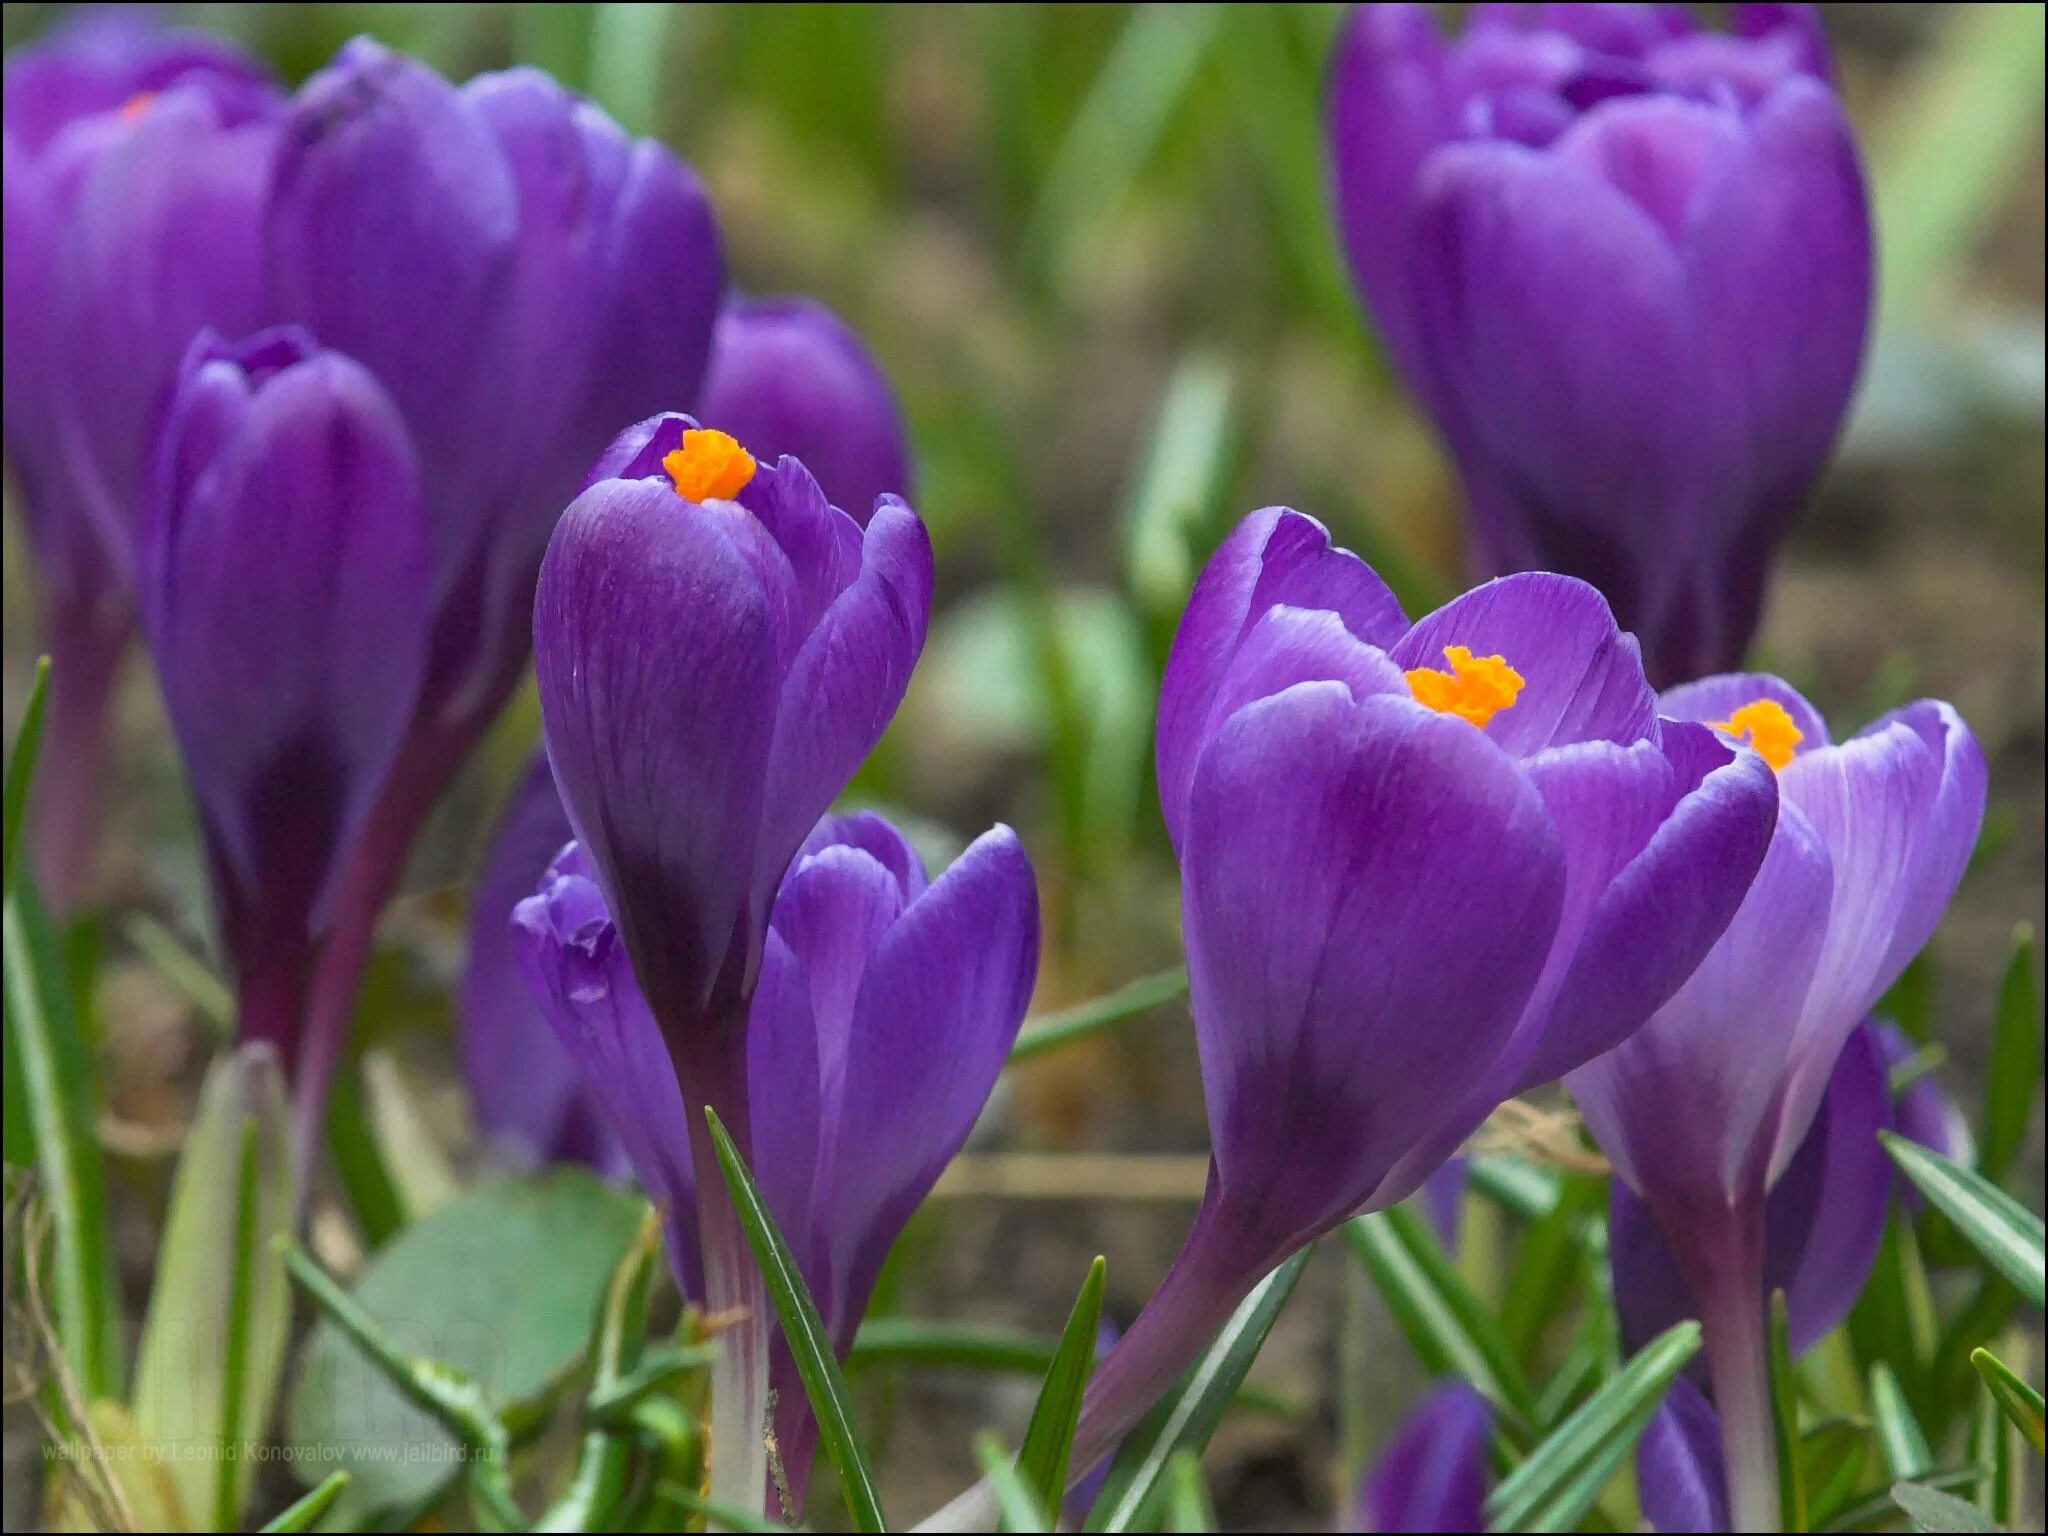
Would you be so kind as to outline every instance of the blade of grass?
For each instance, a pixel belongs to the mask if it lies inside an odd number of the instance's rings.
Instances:
[[[1175,1532],[1200,1533],[1213,1532],[1218,1529],[1216,1516],[1202,1472],[1199,1456],[1184,1449],[1176,1452],[1169,1462],[1166,1477],[1166,1529]]]
[[[2039,1455],[2044,1451],[2044,1397],[1988,1350],[1980,1348],[1972,1352],[1971,1360],[1999,1408]]]
[[[2003,1176],[2023,1147],[2042,1070],[2042,1010],[2036,938],[2031,925],[2022,924],[2015,930],[2009,959],[1999,990],[1985,1090],[1977,1172],[1994,1182]]]
[[[1846,1509],[1819,1530],[1829,1533],[1844,1533],[1874,1530],[1895,1524],[1900,1511],[1887,1489],[1863,1499]],[[1948,1468],[1941,1471],[1927,1474],[1917,1480],[1918,1486],[1948,1491],[1972,1486],[1978,1476],[1974,1468]]]
[[[1075,1302],[1031,1416],[1017,1460],[1017,1472],[1038,1509],[1055,1508],[1066,1488],[1068,1464],[1085,1389],[1093,1370],[1097,1351],[1106,1262],[1100,1255],[1093,1262]]]
[[[17,848],[39,751],[46,709],[50,664],[48,655],[38,658],[19,731],[7,759],[4,780],[4,800],[0,800],[0,890],[11,890]]]
[[[187,947],[169,928],[147,913],[135,912],[122,925],[123,935],[164,977],[185,994],[203,1020],[223,1039],[231,1037],[234,1029],[234,1003],[230,991],[204,959]]]
[[[1040,1017],[1022,1031],[1007,1058],[1011,1066],[1125,1021],[1186,993],[1189,981],[1184,965],[1134,980],[1097,999]]]
[[[2007,1194],[1976,1173],[1894,1133],[1881,1130],[1878,1136],[1893,1160],[1921,1192],[1953,1222],[1958,1232],[1994,1270],[2006,1277],[2038,1308],[2044,1304],[2044,1223]]]
[[[1782,1289],[1772,1291],[1769,1308],[1768,1364],[1783,1527],[1788,1534],[1810,1530],[1810,1511],[1799,1438],[1796,1383],[1792,1366],[1785,1293]]]
[[[1933,1465],[1933,1458],[1925,1434],[1914,1415],[1896,1376],[1888,1365],[1881,1361],[1872,1364],[1869,1372],[1868,1395],[1879,1446],[1889,1475],[1896,1480],[1917,1479]]]
[[[985,1429],[976,1435],[973,1444],[976,1458],[995,1498],[1001,1529],[1010,1532],[1050,1532],[1053,1528],[1045,1512],[1045,1507],[1020,1473],[1018,1462],[998,1435]]]
[[[705,1112],[724,1179],[752,1249],[817,1423],[820,1440],[840,1480],[841,1492],[857,1530],[867,1533],[888,1529],[868,1458],[854,1425],[846,1385],[824,1325],[787,1244],[772,1220],[756,1184],[715,1112],[707,1105]]]
[[[336,1471],[266,1524],[259,1528],[261,1533],[298,1533],[312,1531],[350,1482],[350,1474],[345,1471]]]

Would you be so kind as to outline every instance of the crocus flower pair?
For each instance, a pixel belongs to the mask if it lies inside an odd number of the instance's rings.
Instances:
[[[1393,360],[1457,459],[1479,543],[1494,570],[1556,569],[1594,582],[1644,644],[1651,676],[1662,686],[1737,665],[1757,626],[1771,554],[1830,451],[1858,373],[1872,304],[1872,237],[1866,190],[1817,17],[1805,6],[1733,5],[1729,34],[1707,32],[1677,6],[1475,5],[1461,37],[1446,40],[1422,5],[1358,5],[1339,38],[1329,77],[1328,138],[1338,217],[1354,276]]]
[[[1783,681],[1763,675],[1729,675],[1674,689],[1659,701],[1663,712],[1747,740],[1779,772],[1780,813],[1762,868],[1726,932],[1684,986],[1627,1040],[1567,1078],[1586,1122],[1619,1176],[1653,1213],[1706,1327],[1706,1354],[1725,1441],[1736,1519],[1745,1530],[1767,1528],[1778,1516],[1763,1328],[1770,1193],[1785,1187],[1843,1055],[1858,1022],[1930,937],[1960,880],[1982,821],[1987,771],[1975,738],[1949,705],[1927,700],[1888,715],[1851,740],[1835,745],[1815,710]],[[1862,1119],[1883,1096],[1865,1083]],[[1860,1129],[1845,1157],[1864,1157]],[[1882,1077],[1868,1062],[1861,1077]],[[1820,1250],[1822,1263],[1845,1257]]]
[[[1503,1098],[1571,1069],[1623,1039],[1682,984],[1738,907],[1770,841],[1777,792],[1765,762],[1702,725],[1660,721],[1635,648],[1592,587],[1564,576],[1516,575],[1481,587],[1412,625],[1375,573],[1299,512],[1254,513],[1224,543],[1198,580],[1169,658],[1159,709],[1157,767],[1166,824],[1181,858],[1183,926],[1212,1147],[1210,1186],[1192,1232],[1164,1283],[1091,1383],[1073,1461],[1082,1472],[1144,1412],[1268,1268],[1337,1222],[1413,1194]]]
[[[259,324],[257,216],[282,99],[258,65],[229,47],[196,34],[166,32],[111,9],[71,21],[46,44],[9,55],[4,79],[4,435],[37,565],[54,676],[32,827],[43,894],[59,910],[75,901],[87,879],[100,812],[101,734],[106,702],[131,628],[129,532],[144,481],[153,413],[195,332],[208,324],[239,335]]]

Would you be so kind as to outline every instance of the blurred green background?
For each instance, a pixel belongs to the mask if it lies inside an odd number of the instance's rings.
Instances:
[[[861,331],[903,397],[915,439],[916,489],[941,560],[939,612],[912,696],[856,792],[929,820],[938,843],[1003,818],[1023,831],[1045,882],[1049,940],[1036,1008],[1059,1007],[1177,958],[1175,879],[1152,806],[1150,740],[1157,669],[1195,569],[1231,519],[1274,501],[1311,511],[1379,566],[1414,611],[1441,600],[1463,572],[1456,488],[1432,436],[1383,368],[1345,277],[1325,203],[1320,76],[1339,5],[243,5],[166,6],[171,18],[231,33],[299,79],[354,33],[370,32],[458,77],[513,62],[537,63],[679,150],[707,179],[741,289],[815,294]],[[1758,658],[1808,690],[1843,726],[1923,692],[1955,700],[1992,756],[1994,804],[1986,850],[1941,939],[1928,1017],[1968,1084],[2014,923],[2041,923],[2043,850],[2043,12],[2039,6],[1829,5],[1844,89],[1864,138],[1880,216],[1882,303],[1872,360],[1839,463],[1789,545]],[[144,666],[134,664],[120,705],[97,1018],[116,1125],[139,1148],[125,1183],[147,1208],[149,1130],[181,1124],[210,1037],[190,987],[165,982],[167,947],[204,952],[205,906],[182,789]],[[527,696],[458,787],[421,848],[364,1006],[369,1041],[401,1063],[420,1114],[427,1182],[469,1155],[446,1042],[447,992],[462,957],[462,891],[490,818],[536,740]],[[1158,1199],[947,1202],[943,1251],[916,1279],[931,1310],[1056,1325],[1087,1255],[1109,1252],[1112,1312],[1143,1299],[1187,1217],[1170,1179]],[[998,1136],[1005,1147],[1199,1152],[1200,1100],[1184,1018],[1165,1014],[1117,1038],[1018,1073]],[[1321,1502],[1330,1436],[1219,1442],[1218,1498]],[[942,1494],[969,1465],[959,1400],[912,1397],[893,1475]],[[6,674],[10,730],[33,653],[33,572],[12,518],[6,543]],[[1291,1309],[1266,1368],[1307,1378],[1302,1396],[1327,1398],[1329,1285],[1318,1304]],[[7,5],[6,44],[32,36],[60,7]],[[146,1272],[149,1230],[138,1216],[128,1247]]]

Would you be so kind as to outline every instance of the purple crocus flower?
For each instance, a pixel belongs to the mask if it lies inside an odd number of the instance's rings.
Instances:
[[[302,1135],[316,1120],[380,909],[396,883],[417,827],[520,677],[529,650],[533,583],[556,516],[619,427],[698,391],[723,284],[722,254],[710,209],[697,178],[660,144],[633,140],[599,110],[530,68],[482,75],[457,88],[421,63],[358,39],[303,85],[288,109],[261,220],[263,270],[272,306],[363,363],[386,384],[420,451],[423,497],[432,529],[430,666],[400,756],[349,865],[308,1021],[310,1071],[299,1087]]]
[[[1619,1176],[1652,1208],[1700,1307],[1739,1519],[1751,1530],[1778,1518],[1761,1313],[1767,1196],[1805,1140],[1847,1036],[1930,936],[1959,881],[1981,824],[1986,790],[1985,762],[1972,734],[1949,705],[1926,700],[1884,717],[1852,740],[1834,746],[1814,709],[1782,680],[1762,675],[1728,675],[1673,689],[1659,703],[1672,719],[1705,722],[1750,742],[1779,771],[1780,813],[1769,851],[1741,909],[1707,960],[1640,1031],[1568,1079],[1588,1125]]]
[[[1827,458],[1858,375],[1871,309],[1873,240],[1864,182],[1817,18],[1807,6],[1734,5],[1730,34],[1705,32],[1677,6],[1476,6],[1462,36],[1447,40],[1421,5],[1359,5],[1344,26],[1330,72],[1327,126],[1338,216],[1354,276],[1398,369],[1432,416],[1459,466],[1479,540],[1494,570],[1553,569],[1592,580],[1643,642],[1651,676],[1664,685],[1737,665],[1757,625],[1771,552]]]
[[[1642,1515],[1650,1528],[1664,1533],[1729,1531],[1733,1529],[1719,1417],[1697,1386],[1685,1376],[1673,1381],[1645,1429],[1637,1448],[1637,1482]]]
[[[887,1250],[970,1132],[1006,1059],[1029,1001],[1038,956],[1038,915],[1034,875],[1018,839],[1004,826],[983,835],[934,882],[908,840],[878,815],[826,817],[804,843],[774,899],[748,1024],[754,1170],[841,1355],[850,1347]],[[720,1256],[689,1218],[697,1199],[687,1076],[640,988],[589,862],[573,844],[554,865],[540,892],[516,908],[514,939],[535,997],[606,1110],[646,1189],[668,1215],[672,1257],[686,1294],[713,1305]],[[799,1511],[817,1431],[787,1351],[779,1343],[737,1432],[755,1442],[763,1385],[775,1386],[777,1448]],[[748,1497],[757,1506],[765,1489],[757,1461]],[[742,1349],[748,1330],[727,1331],[727,1353]]]
[[[559,523],[541,571],[534,613],[535,658],[546,747],[563,803],[690,1106],[689,1133],[701,1162],[712,1156],[700,1111],[713,1105],[751,1160],[748,1012],[763,969],[771,900],[802,840],[877,740],[901,699],[924,639],[932,580],[932,550],[922,523],[899,498],[885,496],[865,529],[827,500],[798,459],[760,464],[731,436],[670,414],[639,423],[613,443]],[[764,1317],[760,1282],[720,1181],[704,1180],[698,1199],[709,1305]],[[734,1346],[714,1370],[728,1373],[718,1414],[739,1414],[713,1436],[731,1459],[713,1466],[714,1497],[756,1503],[762,1483],[746,1407],[760,1383],[746,1377],[750,1352]]]
[[[1212,1145],[1210,1188],[1175,1266],[1091,1385],[1073,1464],[1084,1471],[1156,1398],[1261,1276],[1293,1250],[1345,1219],[1411,1195],[1505,1097],[1566,1071],[1624,1037],[1680,985],[1737,908],[1769,841],[1776,793],[1764,762],[1700,726],[1659,721],[1636,651],[1593,588],[1565,576],[1522,574],[1482,586],[1411,626],[1380,579],[1308,517],[1278,507],[1253,514],[1221,546],[1197,582],[1170,654],[1159,707],[1157,770],[1166,823],[1181,860],[1183,929]]]
[[[417,460],[401,419],[377,380],[353,360],[319,349],[303,331],[282,328],[231,347],[207,332],[193,344],[168,403],[156,468],[136,533],[138,610],[190,781],[207,852],[224,952],[236,973],[243,1036],[271,1040],[290,1065],[313,951],[328,926],[340,868],[397,752],[420,685],[427,644],[430,533],[422,511]]]
[[[1968,1165],[1976,1158],[1975,1142],[1965,1115],[1931,1071],[1916,1078],[1894,1096],[1895,1127],[1900,1134],[1956,1162]],[[1891,1020],[1877,1017],[1868,1024],[1873,1029],[1889,1073],[1918,1057],[1921,1047]],[[1917,1205],[1922,1197],[1909,1184],[1901,1190],[1908,1201]]]
[[[883,494],[911,495],[907,443],[901,411],[887,381],[855,333],[827,308],[805,298],[733,300],[719,318],[698,414],[706,424],[729,433],[759,456],[791,454],[805,463],[833,503],[865,525]]]
[[[1893,1109],[1878,1030],[1866,1021],[1846,1041],[1806,1136],[1766,1201],[1761,1287],[1764,1298],[1776,1289],[1786,1292],[1790,1348],[1801,1354],[1842,1321],[1867,1280],[1883,1236],[1895,1174],[1876,1133],[1893,1127]],[[1701,1315],[1683,1271],[1650,1206],[1617,1178],[1610,1194],[1609,1251],[1624,1348],[1632,1354],[1677,1321]]]
[[[279,97],[256,63],[224,44],[112,12],[91,13],[8,57],[4,84],[4,434],[39,572],[53,676],[32,827],[45,897],[59,910],[75,901],[88,877],[99,824],[103,715],[130,629],[131,539],[145,474],[150,424],[195,332],[208,324],[238,336],[258,324],[262,311],[255,259],[257,216]]]
[[[1352,1530],[1366,1533],[1473,1532],[1485,1529],[1484,1504],[1487,1485],[1491,1414],[1484,1400],[1467,1383],[1454,1381],[1442,1384],[1410,1415],[1360,1486]]]

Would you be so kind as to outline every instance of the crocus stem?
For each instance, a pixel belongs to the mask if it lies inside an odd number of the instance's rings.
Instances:
[[[128,637],[126,621],[111,620],[96,607],[91,612],[52,614],[49,637],[51,668],[48,703],[30,816],[40,891],[50,912],[60,916],[70,911],[89,888],[102,827],[106,716]]]
[[[715,1108],[743,1158],[752,1158],[743,1020],[716,1022],[705,1033],[716,1041],[720,1059],[695,1060],[684,1080],[695,1180],[707,1316],[717,1328],[718,1352],[710,1368],[712,1415],[710,1454],[710,1500],[749,1515],[763,1513],[768,1493],[767,1418],[770,1365],[771,1314],[758,1265],[725,1184],[703,1111],[706,1102]]]
[[[272,1045],[287,1073],[291,1068],[295,1045],[301,1036],[303,1010],[306,1002],[307,956],[300,950],[260,961],[236,980],[237,1040],[242,1043],[262,1041]]]
[[[1692,1283],[1701,1308],[1707,1360],[1721,1427],[1734,1529],[1743,1532],[1777,1531],[1781,1525],[1780,1497],[1767,1346],[1763,1272],[1763,1203],[1761,1197],[1725,1211],[1687,1244]]]

